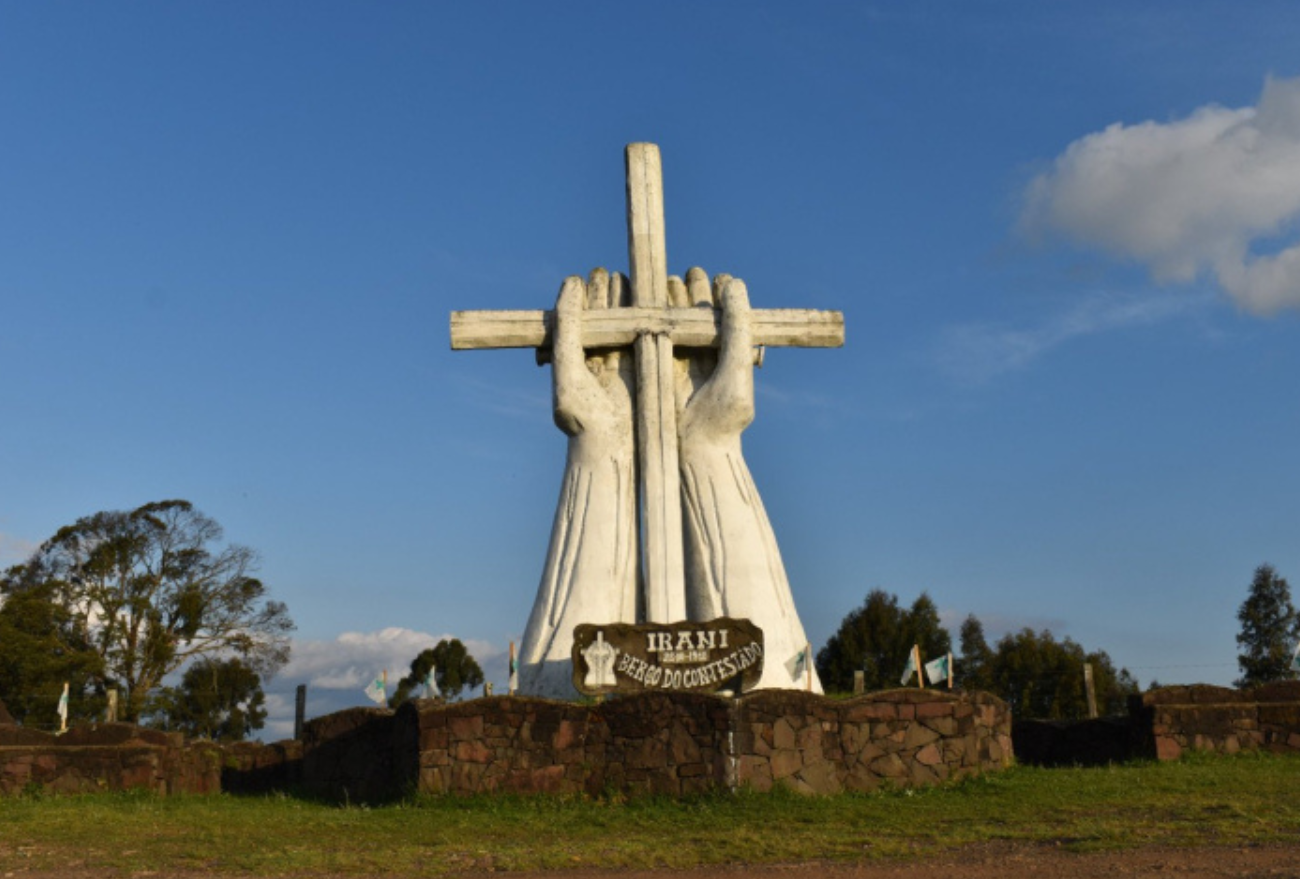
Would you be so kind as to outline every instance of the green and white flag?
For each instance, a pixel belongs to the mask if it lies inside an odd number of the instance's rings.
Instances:
[[[946,654],[925,664],[924,668],[929,681],[933,684],[947,683],[950,673],[950,666],[951,654]]]
[[[61,720],[61,726],[66,729],[66,725],[69,711],[69,686],[66,682],[58,701],[57,712]]]
[[[365,695],[375,702],[382,705],[387,702],[385,681],[383,676],[377,676],[364,689]]]
[[[509,661],[508,691],[512,694],[518,689],[518,672],[517,661],[512,652]]]
[[[805,675],[807,670],[808,656],[808,649],[805,647],[788,660],[785,665],[793,681],[800,681]]]
[[[917,664],[917,652],[914,648],[908,655],[907,662],[900,681],[900,685],[906,686],[914,673],[918,673]]]
[[[440,697],[441,694],[436,682],[436,665],[431,665],[424,681],[424,685],[426,690],[426,698],[433,698]]]

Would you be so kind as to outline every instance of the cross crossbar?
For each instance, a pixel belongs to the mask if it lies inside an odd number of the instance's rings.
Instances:
[[[591,310],[583,314],[583,340],[586,347],[618,347],[632,344],[637,336],[645,332],[667,334],[677,347],[718,347],[720,339],[721,311],[715,307],[697,306],[684,308],[653,308],[631,307]],[[450,320],[451,347],[455,350],[514,348],[550,349],[554,320],[552,312],[537,310],[453,311]],[[754,344],[771,347],[841,347],[844,343],[844,319],[840,311],[798,309],[753,309],[751,313]]]

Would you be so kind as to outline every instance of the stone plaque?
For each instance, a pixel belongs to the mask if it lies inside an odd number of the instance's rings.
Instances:
[[[753,688],[761,678],[764,656],[762,631],[749,620],[723,617],[709,621],[654,624],[579,624],[574,628],[573,663],[573,684],[580,693],[593,696],[615,692],[632,693],[653,690],[712,692],[728,689],[739,693]]]

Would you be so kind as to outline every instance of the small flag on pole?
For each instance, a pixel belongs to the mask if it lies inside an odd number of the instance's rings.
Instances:
[[[808,649],[806,645],[805,648],[799,651],[786,662],[785,665],[793,682],[798,682],[805,674],[808,661]]]
[[[924,668],[927,676],[931,684],[941,684],[949,681],[951,673],[951,662],[952,656],[950,652],[925,664]]]
[[[509,644],[509,666],[508,689],[509,694],[513,696],[518,688],[518,672],[515,651],[515,645],[512,640]]]
[[[61,721],[61,725],[60,732],[65,732],[67,728],[67,721],[69,710],[69,684],[65,682],[61,695],[58,701],[57,711]]]
[[[386,692],[386,672],[381,676],[377,676],[364,688],[365,695],[378,704],[383,704],[387,701]]]
[[[441,696],[436,680],[436,666],[431,665],[424,681],[424,685],[426,689],[426,698],[436,698]]]
[[[907,661],[900,681],[900,685],[905,686],[908,684],[913,674],[918,672],[917,663],[918,650],[915,646],[909,653]]]

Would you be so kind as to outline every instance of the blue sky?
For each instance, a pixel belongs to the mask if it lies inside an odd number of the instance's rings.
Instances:
[[[647,139],[663,149],[670,271],[697,265],[745,278],[755,306],[843,309],[849,342],[841,351],[772,350],[758,377],[758,417],[744,441],[814,647],[874,588],[935,598],[952,629],[974,612],[992,637],[1028,624],[1106,651],[1143,681],[1228,683],[1236,674],[1235,615],[1257,564],[1270,562],[1300,586],[1300,383],[1300,7],[1288,2],[886,3],[53,3],[0,5],[0,564],[11,564],[80,515],[185,497],[262,555],[261,576],[298,622],[296,659],[273,683],[273,737],[285,732],[295,683],[310,683],[310,713],[365,701],[360,688],[382,666],[394,673],[444,634],[465,639],[499,682],[507,643],[522,633],[541,570],[566,447],[549,414],[549,375],[525,352],[450,352],[446,321],[452,309],[549,307],[563,277],[601,265],[626,271],[622,146]]]

